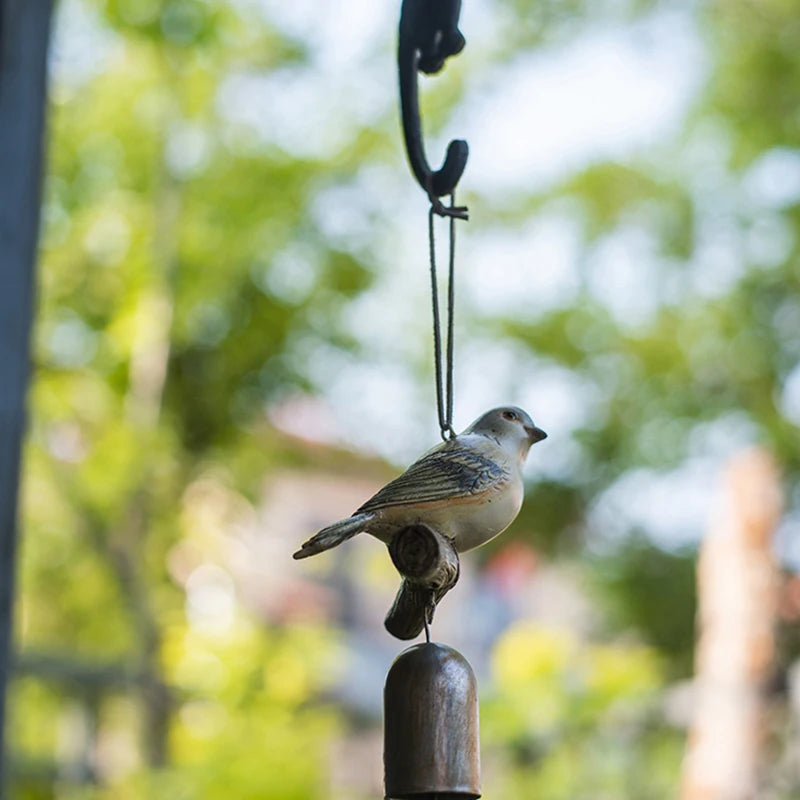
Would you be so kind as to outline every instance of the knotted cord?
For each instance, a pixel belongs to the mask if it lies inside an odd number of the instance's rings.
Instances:
[[[438,420],[443,441],[456,436],[452,424],[453,414],[454,308],[455,229],[456,216],[449,216],[449,248],[447,310],[447,337],[445,357],[443,366],[441,324],[436,259],[434,215],[438,213],[432,203],[428,216],[429,250],[433,325],[434,354]],[[450,194],[450,208],[455,209],[455,193]]]

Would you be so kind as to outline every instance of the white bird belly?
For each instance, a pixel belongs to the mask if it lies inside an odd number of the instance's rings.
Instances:
[[[524,489],[521,478],[512,478],[508,483],[504,482],[497,489],[478,499],[468,498],[459,498],[446,503],[421,504],[412,509],[406,506],[383,509],[375,520],[369,524],[366,531],[388,544],[398,529],[416,523],[424,523],[432,526],[453,540],[458,552],[464,552],[475,548],[487,542],[505,530],[517,516],[522,504]]]
[[[503,491],[496,493],[493,497],[487,498],[486,502],[469,507],[464,506],[464,513],[454,513],[449,534],[453,539],[458,552],[464,552],[475,548],[487,542],[502,532],[513,522],[520,510],[523,498],[523,487],[521,482],[514,482]]]

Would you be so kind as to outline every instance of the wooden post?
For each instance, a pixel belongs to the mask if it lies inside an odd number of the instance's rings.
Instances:
[[[775,646],[773,629],[777,603],[778,575],[771,551],[771,537],[779,519],[782,506],[779,476],[771,457],[762,450],[750,450],[733,459],[726,470],[723,503],[702,545],[698,565],[698,628],[694,711],[683,768],[681,800],[755,800],[758,796],[758,781],[764,738],[764,690],[771,673]]]
[[[0,320],[3,328],[0,337],[0,762],[3,757],[3,734],[5,718],[5,692],[8,677],[13,608],[14,574],[20,451],[24,425],[24,404],[29,371],[29,336],[32,310],[33,280],[39,217],[42,145],[46,88],[46,61],[52,0],[0,0]],[[0,774],[8,773],[0,764]]]
[[[474,800],[481,796],[477,682],[470,665],[462,655],[450,647],[432,642],[412,646],[397,657],[387,676],[384,693],[384,742],[385,798],[393,800]]]

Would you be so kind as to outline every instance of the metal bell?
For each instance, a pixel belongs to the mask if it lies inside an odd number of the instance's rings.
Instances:
[[[442,644],[427,643],[413,646],[398,656],[388,673],[384,693],[384,755],[386,800],[423,800],[427,798],[477,798],[481,797],[477,684],[471,666],[459,652]]]

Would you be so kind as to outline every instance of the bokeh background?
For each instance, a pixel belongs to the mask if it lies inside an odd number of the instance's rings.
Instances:
[[[381,691],[386,670],[402,646],[381,628],[399,581],[383,546],[362,536],[336,551],[298,564],[289,555],[310,532],[348,513],[437,439],[427,269],[426,200],[408,173],[399,130],[394,49],[399,4],[361,0],[60,0],[52,46],[49,134],[30,423],[25,453],[16,668],[10,699],[10,796],[16,799],[261,798],[265,800],[364,800],[381,796]],[[439,77],[423,80],[423,113],[431,161],[438,162],[450,137],[467,138],[472,151],[458,199],[470,205],[470,223],[458,224],[455,427],[499,403],[519,403],[550,435],[528,458],[526,506],[508,533],[462,560],[463,576],[438,611],[433,636],[460,648],[479,673],[485,798],[669,798],[686,786],[686,745],[696,703],[696,559],[699,545],[732,494],[723,490],[726,464],[756,447],[777,466],[784,510],[768,529],[771,599],[764,604],[767,628],[776,634],[759,669],[758,795],[768,799],[800,796],[800,706],[794,673],[800,544],[800,17],[792,0],[465,1],[460,22],[469,46]]]

